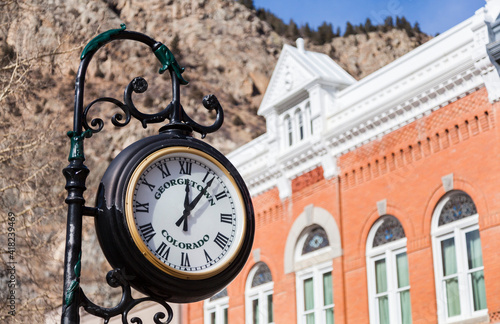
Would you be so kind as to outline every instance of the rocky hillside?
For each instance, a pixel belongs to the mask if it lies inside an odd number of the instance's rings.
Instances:
[[[226,114],[225,124],[219,132],[207,136],[207,141],[223,152],[228,152],[265,132],[265,122],[255,114],[284,43],[294,43],[277,34],[251,10],[231,0],[105,0],[98,1],[58,0],[7,0],[0,3],[0,147],[0,232],[3,252],[7,249],[8,227],[15,227],[16,241],[15,245],[17,314],[14,318],[5,313],[6,305],[1,305],[0,321],[25,322],[38,320],[61,303],[66,208],[64,187],[65,182],[60,170],[67,164],[69,141],[65,134],[72,127],[75,74],[78,68],[80,53],[88,40],[100,33],[125,23],[128,29],[144,33],[168,45],[186,70],[183,75],[191,84],[182,88],[181,101],[190,116],[200,123],[210,124],[214,117],[201,106],[201,99],[206,94],[215,93]],[[149,84],[149,91],[137,96],[136,103],[147,111],[154,112],[164,108],[171,100],[169,79],[158,74],[159,63],[149,50],[136,43],[123,41],[109,44],[95,56],[87,77],[85,102],[104,96],[120,98],[126,85],[136,76],[145,77]],[[403,31],[393,30],[387,33],[371,32],[366,35],[352,35],[346,38],[336,38],[329,44],[315,46],[306,40],[306,49],[327,53],[356,78],[362,78],[429,39],[424,35],[410,38]],[[104,130],[86,141],[86,163],[91,172],[87,182],[86,203],[92,205],[98,182],[110,160],[122,149],[139,138],[156,133],[160,126],[151,125],[144,131],[137,120],[116,131],[110,122],[114,107],[95,107],[95,116],[105,119]],[[111,290],[104,282],[104,275],[109,268],[101,255],[93,230],[93,221],[87,217],[85,221],[82,285],[92,300],[109,305],[113,304]],[[5,303],[8,292],[6,286],[8,253],[2,253],[0,280],[0,303]],[[8,223],[9,212],[15,215],[15,223]]]

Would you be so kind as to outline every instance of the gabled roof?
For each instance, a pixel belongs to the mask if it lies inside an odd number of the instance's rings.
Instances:
[[[302,89],[307,85],[316,81],[320,81],[341,87],[343,88],[357,81],[328,56],[321,53],[306,51],[304,48],[304,42],[300,37],[297,41],[297,47],[295,47],[285,44],[274,71],[259,110],[259,115],[263,115],[279,101],[285,100],[289,97],[294,95],[295,91]]]

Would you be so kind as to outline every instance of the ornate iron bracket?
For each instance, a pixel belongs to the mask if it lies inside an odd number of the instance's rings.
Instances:
[[[159,312],[154,315],[153,319],[155,324],[169,324],[173,317],[173,312],[171,307],[164,301],[150,297],[146,297],[138,299],[133,299],[131,292],[131,287],[119,268],[108,272],[106,279],[109,285],[114,288],[121,286],[122,288],[122,298],[117,306],[110,308],[104,308],[93,303],[82,293],[84,292],[80,290],[82,300],[81,304],[86,311],[91,314],[100,317],[104,319],[104,323],[108,323],[111,318],[118,315],[122,315],[122,323],[127,324],[128,322],[128,313],[136,306],[141,303],[150,301],[158,303],[167,311],[167,319],[163,323],[161,319],[165,318],[165,313]],[[134,316],[131,320],[132,323],[142,324],[142,320]]]
[[[115,114],[111,119],[112,124],[118,127],[123,127],[129,124],[132,117],[140,121],[145,129],[149,123],[160,123],[169,118],[170,123],[161,127],[160,132],[169,131],[178,131],[189,135],[194,131],[200,133],[203,139],[209,133],[217,131],[223,123],[223,110],[215,95],[204,96],[202,103],[207,110],[216,110],[216,120],[211,126],[204,126],[197,123],[188,116],[180,102],[180,86],[189,84],[182,76],[184,69],[179,65],[171,51],[163,44],[143,34],[127,31],[123,23],[120,29],[113,29],[97,36],[89,42],[82,52],[80,67],[77,74],[75,96],[75,118],[74,131],[77,136],[81,133],[81,124],[85,129],[95,133],[101,132],[105,122],[100,118],[91,119],[90,126],[87,120],[88,113],[95,104],[102,102],[109,102],[121,109],[122,113]],[[144,93],[148,88],[148,82],[142,77],[135,77],[125,89],[123,102],[114,98],[105,97],[94,100],[83,109],[83,100],[85,77],[88,66],[95,53],[102,47],[108,43],[120,39],[128,39],[143,43],[149,46],[162,65],[158,72],[161,74],[168,70],[171,76],[172,84],[172,100],[169,105],[159,112],[154,114],[143,113],[137,108],[132,99],[132,93]]]
[[[193,131],[200,133],[203,137],[218,130],[223,122],[223,110],[215,95],[204,96],[202,103],[207,110],[216,110],[216,119],[212,125],[204,126],[197,123],[188,116],[180,102],[180,86],[189,84],[182,76],[184,69],[179,65],[171,51],[163,44],[141,33],[127,31],[123,23],[119,29],[112,29],[97,36],[88,43],[81,55],[81,60],[75,83],[75,97],[73,130],[67,133],[71,140],[71,147],[68,159],[70,163],[63,171],[66,181],[66,188],[68,195],[65,201],[68,205],[66,245],[64,267],[64,286],[61,322],[67,324],[79,323],[79,308],[83,307],[87,312],[103,318],[107,324],[110,318],[121,314],[123,323],[127,323],[129,311],[141,302],[150,301],[160,304],[167,311],[167,318],[165,322],[160,321],[166,316],[161,311],[154,316],[154,322],[158,324],[168,324],[173,316],[171,307],[164,301],[154,296],[137,299],[132,298],[130,284],[119,270],[114,270],[108,273],[107,278],[108,284],[113,287],[122,286],[122,297],[120,303],[112,308],[105,308],[92,303],[85,295],[79,284],[80,280],[82,229],[82,221],[83,215],[95,216],[96,212],[95,208],[86,207],[83,193],[86,189],[85,184],[89,171],[84,164],[84,140],[101,131],[105,122],[100,118],[94,118],[88,123],[87,118],[90,110],[95,104],[105,102],[111,103],[122,110],[111,117],[112,124],[120,128],[128,125],[132,118],[139,120],[144,128],[150,123],[160,123],[168,119],[170,122],[160,128],[160,132],[169,132],[185,135],[191,135]],[[84,109],[84,90],[86,73],[90,62],[97,51],[107,44],[116,40],[132,40],[148,45],[161,64],[159,71],[160,74],[168,70],[172,80],[172,100],[165,108],[154,114],[143,113],[137,108],[132,99],[133,93],[144,93],[148,87],[146,80],[140,77],[134,78],[125,89],[123,101],[114,98],[104,97],[93,100]],[[143,320],[133,317],[130,322],[141,324]]]

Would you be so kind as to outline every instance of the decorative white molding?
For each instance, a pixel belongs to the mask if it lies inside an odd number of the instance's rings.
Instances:
[[[305,207],[303,213],[297,217],[290,230],[286,242],[284,256],[284,270],[286,274],[299,271],[312,265],[331,260],[342,255],[342,249],[340,237],[340,232],[333,216],[324,209],[311,205]],[[316,254],[311,257],[300,260],[296,257],[296,250],[298,241],[305,229],[314,224],[321,226],[326,232],[330,244],[328,249],[322,250],[317,250],[321,253]]]
[[[386,199],[382,199],[384,200],[379,201],[376,203],[377,207],[378,215],[381,216],[386,215],[387,213],[387,201]]]
[[[261,252],[260,248],[253,250],[253,257],[254,263],[257,263],[261,261]]]
[[[441,180],[445,191],[448,192],[454,189],[453,174],[453,173],[447,175],[442,177]]]

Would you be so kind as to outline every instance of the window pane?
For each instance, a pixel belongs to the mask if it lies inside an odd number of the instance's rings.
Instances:
[[[333,304],[333,293],[332,276],[331,271],[327,273],[323,274],[323,301],[325,306]]]
[[[382,293],[387,291],[387,283],[386,264],[386,260],[384,259],[380,259],[382,260],[377,260],[375,263],[376,283],[376,289],[377,293]]]
[[[268,295],[267,298],[267,302],[268,314],[267,312],[268,319],[268,323],[272,323],[274,322],[273,315],[273,297],[272,295]]]
[[[253,324],[259,324],[259,306],[258,299],[256,299],[252,301],[252,310]]]
[[[334,324],[334,312],[333,308],[330,308],[325,310],[326,324]]]
[[[272,276],[270,270],[266,264],[264,263],[260,263],[260,264],[252,279],[251,287],[253,288],[266,283],[272,281]]]
[[[329,242],[328,237],[326,233],[323,228],[319,227],[317,227],[308,233],[303,246],[302,251],[302,255],[318,250],[325,247],[329,246]]]
[[[466,194],[462,192],[455,192],[449,199],[443,207],[439,218],[438,225],[439,226],[455,221],[459,220],[477,213],[476,207],[472,199]]]
[[[288,145],[291,146],[293,142],[293,137],[292,122],[290,118],[287,119],[288,136]]]
[[[300,140],[302,140],[304,137],[304,133],[303,118],[302,113],[299,111],[297,115],[298,119],[299,131]]]
[[[388,298],[387,296],[383,296],[383,297],[378,298],[379,310],[379,323],[382,324],[389,324],[389,311]]]
[[[410,294],[409,290],[405,290],[407,291],[401,291],[400,293],[400,297],[401,317],[401,323],[404,324],[411,324],[412,322],[411,309],[411,305]]]
[[[445,280],[446,290],[447,303],[448,317],[456,316],[461,314],[460,303],[459,289],[458,282],[458,278],[450,278],[452,279]]]
[[[228,308],[225,308],[224,311],[224,324],[228,324]]]
[[[443,275],[446,276],[457,273],[457,268],[455,248],[455,243],[454,238],[450,238],[442,241],[441,242],[442,261],[443,269]]]
[[[404,238],[405,236],[404,230],[401,224],[397,218],[393,216],[388,215],[383,217],[382,224],[378,228],[375,234],[373,241],[373,247],[375,247],[391,242]]]
[[[486,298],[484,281],[484,277],[483,270],[482,270],[471,273],[472,288],[474,308],[475,312],[476,311],[487,308],[486,307]]]
[[[310,313],[310,314],[305,315],[306,320],[306,324],[315,324],[314,313]]]
[[[409,286],[408,264],[407,257],[407,253],[405,252],[397,255],[396,256],[397,272],[398,284],[398,288]]]
[[[481,243],[478,229],[470,232],[466,233],[466,240],[468,260],[468,269],[472,269],[483,266],[482,254]]]
[[[313,280],[314,279],[311,278],[304,280],[304,310],[306,311],[314,309],[314,293]]]
[[[215,312],[211,312],[210,315],[210,323],[212,324],[216,324],[216,314]]]

